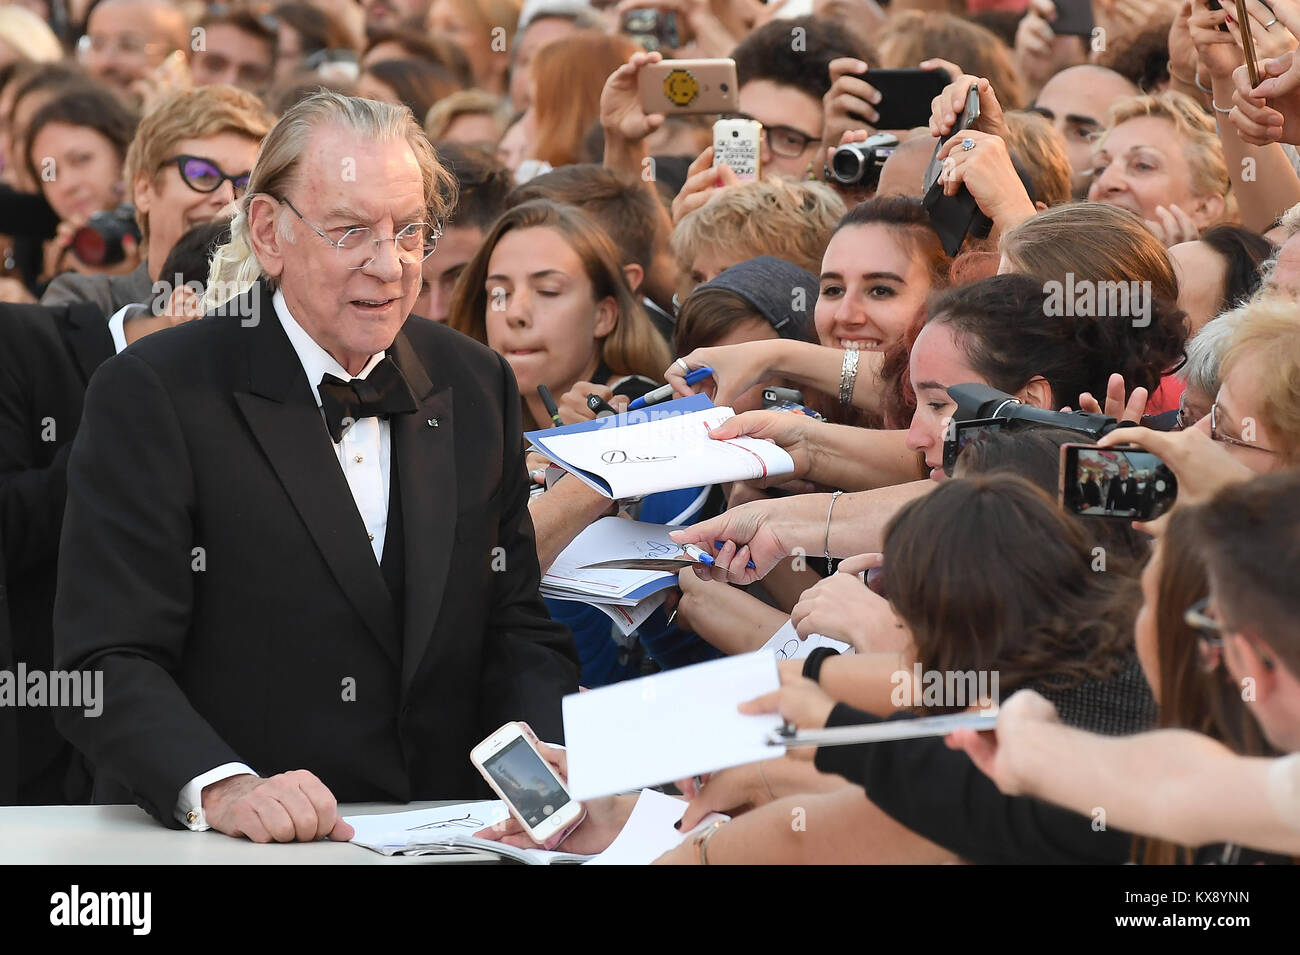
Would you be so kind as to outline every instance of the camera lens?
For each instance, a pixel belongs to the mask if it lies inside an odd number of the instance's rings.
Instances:
[[[739,131],[734,129],[733,128],[732,133],[733,138],[738,138],[739,136]]]
[[[720,85],[720,90],[725,93],[728,92],[729,87],[725,82]]]
[[[831,163],[831,172],[833,177],[842,184],[853,184],[858,182],[862,177],[864,169],[864,158],[860,150],[849,147],[840,147],[832,154]]]

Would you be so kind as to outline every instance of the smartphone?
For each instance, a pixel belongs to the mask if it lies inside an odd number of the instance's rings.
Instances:
[[[1090,38],[1095,27],[1093,16],[1091,0],[1053,0],[1057,13],[1056,20],[1048,23],[1056,36],[1078,36]]]
[[[762,124],[755,120],[745,119],[719,119],[713,126],[713,166],[726,163],[741,181],[754,181],[761,178],[761,148]]]
[[[763,389],[762,396],[762,409],[803,415],[819,421],[825,420],[821,414],[805,405],[802,392],[796,389],[772,387]]]
[[[676,12],[653,9],[636,9],[627,11],[622,15],[619,31],[628,36],[648,51],[675,50],[681,45]]]
[[[582,804],[572,800],[565,786],[536,748],[530,735],[521,723],[514,722],[506,724],[475,746],[470,755],[471,761],[536,843],[551,848],[558,844],[586,814]]]
[[[875,106],[878,117],[876,122],[870,123],[861,115],[849,113],[850,117],[878,130],[905,130],[928,125],[932,110],[931,103],[952,80],[946,70],[909,69],[872,69],[856,76],[874,87],[882,96],[881,102]]]
[[[739,108],[735,61],[729,58],[713,59],[675,59],[647,65],[639,72],[639,91],[641,104],[646,114],[681,115],[737,112]]]
[[[945,434],[943,457],[943,470],[948,477],[952,477],[958,457],[967,446],[984,439],[991,434],[998,433],[1012,425],[1007,419],[990,418],[988,419],[974,419],[963,421],[950,421]]]
[[[980,208],[964,183],[953,196],[944,196],[943,185],[938,179],[943,167],[938,157],[939,151],[948,140],[973,126],[980,116],[978,89],[973,83],[969,91],[964,112],[948,135],[939,140],[925,174],[925,193],[923,202],[932,227],[939,236],[948,257],[956,257],[968,235],[987,236],[992,226],[991,220]]]
[[[1085,444],[1064,444],[1061,449],[1060,498],[1064,510],[1069,514],[1136,521],[1150,521],[1167,512],[1177,499],[1177,481],[1169,467],[1156,455],[1132,446],[1117,446],[1105,449]]]
[[[1245,0],[1236,0],[1237,18],[1245,62],[1252,88],[1257,87],[1261,80],[1250,25],[1250,17]]]

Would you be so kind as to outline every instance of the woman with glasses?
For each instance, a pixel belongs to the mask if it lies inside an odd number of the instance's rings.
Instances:
[[[192,226],[231,215],[235,201],[244,193],[261,138],[270,130],[271,119],[258,97],[227,86],[208,86],[171,95],[143,119],[126,155],[124,178],[135,207],[135,220],[141,234],[142,264],[129,274],[113,277],[65,275],[53,280],[41,303],[55,305],[81,301],[93,301],[110,317],[126,305],[149,300],[154,283],[163,278],[161,268],[173,246]]]
[[[61,221],[54,239],[46,243],[45,276],[47,280],[67,269],[83,272],[129,272],[137,266],[138,236],[130,235],[124,255],[114,263],[90,254],[94,249],[74,241],[79,231],[96,214],[114,210],[124,201],[123,161],[136,127],[136,117],[118,97],[104,89],[88,87],[64,92],[36,112],[27,127],[25,156],[28,173]]]

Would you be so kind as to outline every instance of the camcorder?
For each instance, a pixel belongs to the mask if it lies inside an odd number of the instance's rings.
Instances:
[[[1093,443],[1064,444],[1061,449],[1060,500],[1064,510],[1075,515],[1148,522],[1166,512],[1176,500],[1177,482],[1171,470],[1158,456],[1130,445],[1098,449]],[[1014,397],[984,384],[972,383],[950,386],[947,391],[957,405],[944,438],[943,469],[950,478],[958,457],[966,447],[999,432],[1037,426],[1070,430],[1093,442],[1124,424],[1107,415],[1080,411],[1061,412],[1027,406]]]
[[[135,207],[129,203],[123,203],[111,211],[94,213],[84,225],[74,233],[70,246],[73,252],[82,263],[92,266],[112,265],[124,261],[125,255],[122,239],[129,235],[138,244],[141,240],[141,233],[135,219]]]
[[[878,133],[872,135],[862,142],[843,145],[834,149],[826,169],[827,178],[842,185],[875,189],[878,185],[881,171],[887,159],[892,155],[899,144],[898,137],[890,133]]]

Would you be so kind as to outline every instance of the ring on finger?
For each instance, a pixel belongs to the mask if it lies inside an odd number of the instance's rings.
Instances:
[[[674,363],[678,367],[680,368],[683,374],[688,374],[692,370],[683,358],[677,358]]]
[[[974,149],[976,145],[976,141],[972,138],[966,137],[961,140],[960,145],[963,150],[968,152]]]
[[[1263,24],[1263,28],[1267,30],[1267,29],[1278,22],[1278,18],[1274,16],[1271,20]]]

